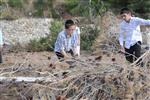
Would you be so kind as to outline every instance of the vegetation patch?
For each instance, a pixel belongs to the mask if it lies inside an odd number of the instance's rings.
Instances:
[[[36,38],[30,41],[30,42],[27,47],[28,50],[31,51],[47,51],[48,50],[53,51],[55,42],[58,34],[62,29],[63,25],[62,21],[56,20],[54,20],[51,24],[50,30],[50,34],[48,35],[46,36],[48,37],[37,38],[39,39]]]

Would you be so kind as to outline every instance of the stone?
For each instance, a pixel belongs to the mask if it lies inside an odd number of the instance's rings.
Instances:
[[[4,39],[4,43],[7,42],[9,44],[14,45],[18,43],[22,45],[21,46],[26,44],[30,42],[30,40],[35,39],[33,38],[38,38],[48,36],[46,35],[50,34],[50,29],[49,31],[50,24],[52,20],[53,19],[43,18],[21,18],[19,19],[10,21],[6,20],[0,20],[0,26],[2,29]]]

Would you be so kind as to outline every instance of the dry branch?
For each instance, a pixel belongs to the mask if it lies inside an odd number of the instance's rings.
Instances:
[[[19,82],[30,82],[28,83],[32,82],[32,83],[40,81],[38,82],[55,82],[55,80],[53,79],[48,78],[44,77],[0,77],[0,82],[14,82],[18,83]]]

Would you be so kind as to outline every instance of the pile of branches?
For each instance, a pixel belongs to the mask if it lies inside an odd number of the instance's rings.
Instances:
[[[38,80],[27,82],[24,80],[17,82],[16,79],[10,80],[5,81],[1,82],[1,87],[6,88],[3,90],[11,90],[11,92],[7,92],[1,91],[2,94],[15,96],[19,98],[19,99],[26,100],[32,99],[33,100],[120,100],[124,99],[131,100],[149,100],[150,98],[150,65],[149,67],[150,61],[150,51],[145,52],[135,63],[131,64],[128,64],[120,65],[116,63],[103,63],[91,58],[85,58],[66,60],[62,61],[61,64],[67,63],[69,64],[69,68],[64,70],[57,70],[53,68],[56,66],[54,63],[50,66],[54,69],[49,72],[39,72],[41,75],[41,73],[45,75],[45,77]],[[142,62],[144,62],[144,66],[140,67],[136,62],[140,62],[139,61],[142,57]]]

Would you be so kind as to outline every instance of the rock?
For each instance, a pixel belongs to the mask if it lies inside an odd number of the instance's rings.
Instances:
[[[14,21],[2,20],[0,22],[0,26],[2,29],[4,38],[4,42],[6,41],[7,43],[15,45],[17,43],[21,44],[21,46],[23,46],[31,40],[31,39],[43,37],[47,36],[47,34],[50,34],[49,27],[50,27],[50,23],[52,20],[53,19],[41,18],[20,18],[22,19],[12,20]]]

